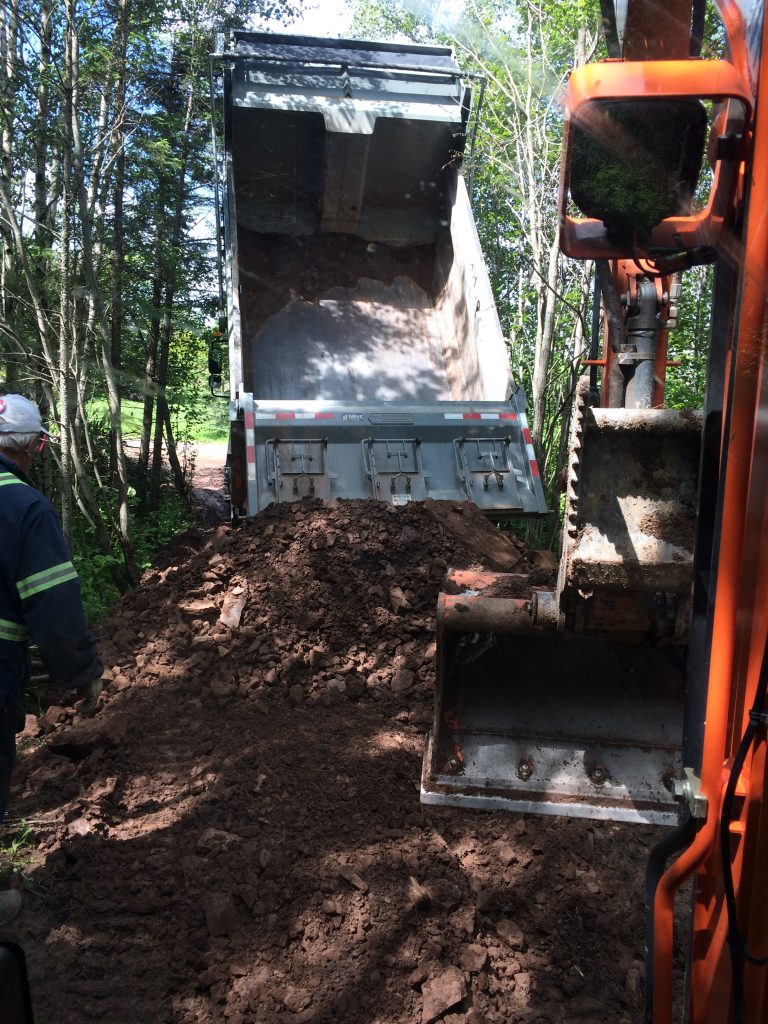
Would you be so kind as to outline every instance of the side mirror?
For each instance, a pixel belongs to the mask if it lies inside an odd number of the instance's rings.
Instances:
[[[668,100],[595,100],[590,104],[588,120],[583,117],[574,124],[571,145],[570,180],[571,198],[582,213],[603,222],[608,240],[631,248],[648,245],[654,228],[669,217],[689,215],[702,164],[707,132],[707,112],[699,99]]]
[[[34,1024],[30,988],[23,949],[15,943],[3,940],[0,944],[0,1018],[4,1024]]]
[[[219,377],[219,382],[221,377],[221,363],[214,353],[210,352],[208,358],[208,370],[210,375]]]
[[[613,62],[585,65],[572,72],[563,98],[566,112],[560,199],[560,245],[566,255],[581,259],[657,259],[688,254],[691,262],[701,262],[716,246],[722,227],[732,208],[751,111],[748,91],[730,62],[692,60]],[[692,208],[706,149],[711,165],[711,188],[699,211]]]

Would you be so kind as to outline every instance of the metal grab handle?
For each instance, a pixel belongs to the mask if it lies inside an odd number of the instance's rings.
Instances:
[[[390,487],[391,493],[396,493],[396,489],[395,485],[397,480],[402,477],[405,479],[405,486],[407,494],[411,492],[411,475],[406,472],[400,472],[392,476]]]
[[[484,490],[489,490],[489,480],[492,475],[495,479],[499,490],[502,491],[504,487],[504,482],[502,473],[495,469],[494,469],[484,477]]]
[[[305,479],[309,480],[309,493],[314,496],[315,490],[315,481],[313,475],[306,473],[303,473],[294,475],[293,486],[293,492],[296,496],[299,492],[298,486],[300,479]]]
[[[274,481],[276,486],[279,475],[279,457],[278,450],[279,438],[273,438],[265,441],[265,452],[267,467],[267,476]]]

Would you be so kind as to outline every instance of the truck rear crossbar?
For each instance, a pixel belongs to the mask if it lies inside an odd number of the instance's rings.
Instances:
[[[527,441],[527,424],[524,411],[509,411],[511,406],[477,409],[477,405],[492,407],[493,403],[478,403],[468,410],[454,403],[432,406],[359,403],[304,403],[298,410],[293,403],[256,403],[250,394],[244,394],[231,406],[231,417],[240,427],[232,432],[233,439],[242,438],[247,466],[247,509],[249,515],[270,505],[305,498],[375,498],[396,505],[430,498],[459,501],[470,500],[493,516],[546,513],[547,507],[532,449]],[[230,451],[230,462],[238,453]]]

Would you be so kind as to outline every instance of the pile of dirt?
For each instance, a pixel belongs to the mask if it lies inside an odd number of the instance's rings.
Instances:
[[[97,717],[83,723],[69,706],[50,707],[39,721],[30,717],[22,742],[10,815],[32,821],[38,845],[22,869],[27,883],[26,908],[15,932],[28,951],[38,1024],[133,1023],[139,1021],[215,1024],[368,1024],[596,1021],[624,1024],[637,1019],[642,1000],[642,891],[644,860],[658,829],[420,807],[417,784],[434,683],[434,607],[447,566],[542,574],[536,558],[488,524],[472,506],[428,503],[396,509],[372,502],[303,503],[270,509],[241,527],[192,532],[178,539],[118,608],[99,639],[109,682]]]
[[[380,699],[413,691],[430,692],[434,681],[434,612],[437,596],[448,566],[479,566],[542,575],[528,560],[518,539],[495,530],[474,505],[427,501],[400,509],[370,501],[343,501],[330,508],[316,500],[271,508],[239,528],[220,526],[210,537],[197,530],[176,539],[144,580],[142,588],[123,601],[101,646],[114,690],[179,670],[209,684],[213,696],[222,700],[234,695],[274,703],[286,698],[293,703],[356,700],[367,692]],[[179,644],[188,648],[181,667],[178,660]],[[164,626],[160,635],[153,629],[159,618]]]

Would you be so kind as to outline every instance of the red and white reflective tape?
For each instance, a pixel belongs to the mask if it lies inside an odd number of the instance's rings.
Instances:
[[[463,413],[444,413],[444,419],[449,420],[468,420],[497,421],[501,420],[506,421],[516,421],[519,416],[515,413],[488,413],[467,412]]]
[[[258,421],[298,421],[335,419],[337,414],[330,412],[273,412],[269,413],[255,413],[254,418]]]
[[[534,447],[532,441],[532,437],[528,425],[526,414],[520,414],[520,423],[523,435],[526,445],[526,450],[529,461],[531,472],[534,477],[539,477],[539,472]]]
[[[247,464],[246,469],[247,479],[251,481],[256,481],[256,460],[255,445],[248,442],[250,438],[246,437],[246,460]],[[249,410],[245,412],[244,418],[246,431],[253,431],[254,425],[254,413]]]

